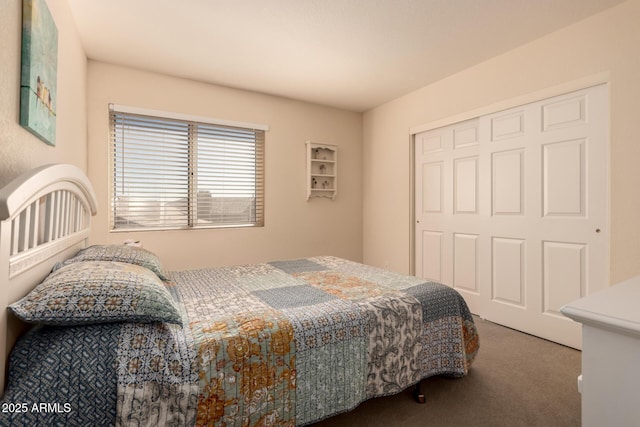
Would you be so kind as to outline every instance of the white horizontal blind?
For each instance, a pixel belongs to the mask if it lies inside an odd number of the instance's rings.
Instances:
[[[110,111],[112,175],[111,230],[195,228],[242,226],[262,226],[264,215],[264,130],[250,129],[112,111]]]
[[[264,132],[244,129],[201,124],[197,128],[197,173],[195,185],[197,189],[197,225],[223,224],[221,225],[262,223],[264,207],[262,197],[256,197],[263,194]]]

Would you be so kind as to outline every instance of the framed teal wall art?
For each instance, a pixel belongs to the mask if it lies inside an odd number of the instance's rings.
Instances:
[[[48,144],[55,145],[56,131],[57,78],[57,56],[58,34],[57,28],[49,10],[44,0],[23,0],[22,57],[21,78],[20,115],[20,124]]]

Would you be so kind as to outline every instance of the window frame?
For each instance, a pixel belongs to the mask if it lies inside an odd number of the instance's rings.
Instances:
[[[265,214],[264,202],[265,160],[266,133],[270,128],[266,125],[233,121],[132,107],[109,103],[109,177],[108,181],[109,189],[109,232],[124,232],[182,230],[195,230],[225,228],[263,227]],[[122,146],[120,153],[124,152],[125,140],[117,141],[116,116],[131,118],[138,117],[152,121],[166,121],[166,123],[180,123],[188,125],[184,136],[187,140],[186,147],[187,158],[185,171],[186,177],[186,219],[173,224],[147,225],[138,223],[137,226],[124,226],[118,223],[117,190],[118,184],[116,174],[116,159],[118,146]],[[199,219],[200,212],[198,208],[199,190],[197,180],[198,170],[198,132],[194,132],[200,125],[205,129],[236,131],[246,133],[254,132],[255,180],[252,188],[254,199],[250,206],[254,209],[255,220],[233,222],[223,221],[203,223],[204,219]],[[218,196],[217,199],[230,199],[234,196]],[[164,210],[160,208],[156,211],[148,210],[150,215]],[[208,189],[210,196],[214,198],[212,191]],[[229,157],[225,156],[223,161],[229,161]],[[223,210],[225,215],[230,212]],[[162,217],[161,222],[167,221]],[[226,139],[223,143],[230,143]]]

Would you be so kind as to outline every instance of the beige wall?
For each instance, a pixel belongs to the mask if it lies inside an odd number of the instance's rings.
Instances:
[[[119,243],[129,238],[142,240],[144,247],[157,252],[168,269],[180,269],[240,263],[248,263],[325,254],[335,255],[358,261],[362,260],[362,187],[361,114],[349,112],[286,99],[165,76],[93,61],[89,61],[88,73],[89,155],[88,173],[98,196],[100,212],[94,221],[91,242]],[[108,107],[109,103],[243,122],[266,124],[271,128],[266,134],[265,226],[261,228],[225,229],[128,233],[110,233],[108,229]],[[339,185],[336,200],[315,199],[305,201],[305,140],[314,140],[339,145]]]
[[[600,73],[607,74],[610,85],[611,117],[610,178],[611,238],[611,280],[615,282],[640,272],[640,228],[637,218],[640,207],[639,174],[640,144],[634,132],[640,94],[640,27],[640,0],[630,1],[367,112],[361,129],[361,115],[299,102],[90,62],[88,67],[66,0],[47,1],[59,30],[57,147],[49,147],[19,125],[20,48],[22,0],[3,0],[0,5],[0,186],[27,169],[50,162],[72,163],[88,171],[100,198],[101,213],[96,219],[92,242],[120,242],[126,238],[141,238],[146,246],[172,258],[170,268],[183,268],[329,253],[405,272],[411,271],[410,146],[409,129]],[[124,234],[108,233],[105,211],[107,204],[107,103],[111,102],[225,119],[269,124],[267,148],[266,226],[260,229]],[[304,142],[307,138],[340,145],[340,185],[338,198],[333,202],[323,200],[304,201]],[[176,251],[172,248],[192,247],[191,251]]]
[[[388,263],[390,268],[402,272],[410,272],[412,238],[410,224],[411,183],[410,166],[410,129],[540,91],[597,74],[606,76],[610,86],[610,114],[611,118],[610,147],[610,277],[612,283],[640,273],[640,192],[637,187],[640,182],[640,140],[637,134],[640,97],[640,0],[632,0],[597,15],[409,94],[365,113],[363,127],[363,262],[382,266]]]
[[[57,134],[55,147],[49,146],[19,125],[20,91],[22,0],[1,0],[0,5],[0,180],[0,187],[7,183],[19,174],[32,168],[47,163],[71,163],[86,171],[86,134],[87,130],[86,99],[86,77],[87,63],[85,53],[80,43],[76,28],[66,0],[47,1],[49,8],[58,29]]]

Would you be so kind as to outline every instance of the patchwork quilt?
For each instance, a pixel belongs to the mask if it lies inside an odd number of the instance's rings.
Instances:
[[[102,356],[85,369],[109,384],[102,389],[100,401],[111,408],[79,407],[75,415],[84,414],[78,425],[90,425],[102,413],[102,423],[128,426],[217,425],[233,426],[266,425],[287,426],[306,425],[353,408],[366,399],[397,393],[427,377],[435,375],[463,376],[467,373],[479,347],[477,331],[465,302],[456,291],[444,285],[359,264],[333,257],[316,257],[299,260],[169,273],[169,290],[179,303],[184,326],[162,323],[121,323],[83,329],[95,331],[96,343],[89,344]],[[53,355],[43,344],[44,357],[63,370],[65,356]],[[75,420],[57,413],[50,425],[73,425]],[[15,351],[33,352],[34,344],[22,342]],[[68,397],[52,396],[51,400],[63,401]],[[118,343],[113,347],[106,346],[106,341]],[[50,327],[55,331],[75,329]],[[75,387],[70,379],[67,388]]]

